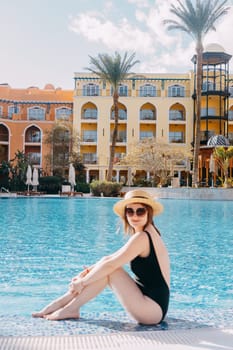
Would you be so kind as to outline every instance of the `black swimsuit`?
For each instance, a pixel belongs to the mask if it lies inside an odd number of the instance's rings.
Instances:
[[[145,231],[149,239],[150,249],[150,254],[146,257],[142,257],[138,256],[134,259],[130,263],[132,271],[133,271],[136,277],[136,282],[143,294],[149,297],[157,303],[161,307],[163,315],[161,321],[163,320],[166,314],[168,309],[169,299],[169,288],[162,274],[158,260],[155,251],[151,236],[147,231]]]

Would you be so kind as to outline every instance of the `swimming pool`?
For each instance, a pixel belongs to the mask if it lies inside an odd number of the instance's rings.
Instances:
[[[10,320],[31,320],[31,312],[39,309],[54,298],[65,292],[71,278],[85,265],[91,264],[104,255],[108,254],[120,247],[124,240],[118,218],[112,213],[112,207],[117,199],[101,198],[17,198],[17,199],[0,199],[0,239],[1,243],[0,258],[0,319],[1,325],[6,321],[6,317]],[[167,319],[182,319],[186,324],[195,322],[200,325],[233,326],[233,279],[232,274],[233,258],[232,201],[160,200],[165,208],[164,213],[156,218],[156,223],[160,230],[170,253],[172,273],[171,288],[171,300]],[[123,310],[110,290],[106,289],[102,294],[82,309],[84,314],[124,314]],[[33,320],[34,324],[39,324],[42,320]],[[16,323],[22,327],[22,321]]]

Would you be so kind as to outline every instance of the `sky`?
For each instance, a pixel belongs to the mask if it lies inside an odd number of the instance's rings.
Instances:
[[[86,67],[90,66],[90,56],[96,57],[99,53],[107,53],[113,55],[116,50],[122,54],[135,52],[135,59],[141,61],[133,67],[133,73],[186,73],[193,69],[192,58],[195,53],[195,44],[191,37],[183,32],[177,31],[168,31],[163,23],[163,19],[171,19],[170,7],[171,3],[175,4],[177,0],[19,0],[6,1],[0,0],[0,84],[8,83],[12,88],[27,88],[31,86],[36,86],[43,89],[47,83],[53,84],[55,88],[74,89],[74,72],[87,72]],[[204,46],[211,43],[218,43],[224,48],[226,53],[233,55],[233,0],[227,0],[231,11],[216,24],[216,31],[212,31],[204,38]],[[233,73],[233,57],[230,64],[230,72]]]

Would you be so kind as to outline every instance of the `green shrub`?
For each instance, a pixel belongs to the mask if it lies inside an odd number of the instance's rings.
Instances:
[[[81,183],[77,183],[75,187],[75,191],[77,192],[90,193],[90,185],[88,183],[84,183],[80,182]]]
[[[40,177],[39,182],[38,190],[50,194],[56,194],[61,190],[61,186],[63,181],[61,177],[57,176],[47,176],[45,177]]]
[[[90,185],[90,187],[91,191],[94,196],[101,196],[103,195],[105,197],[115,197],[119,195],[122,188],[122,183],[103,181],[93,181]]]

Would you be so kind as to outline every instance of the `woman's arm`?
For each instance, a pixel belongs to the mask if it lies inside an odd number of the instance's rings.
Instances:
[[[149,247],[149,243],[148,238],[145,232],[140,232],[133,235],[125,245],[117,251],[112,254],[108,256],[104,257],[94,265],[90,272],[83,277],[78,278],[77,280],[71,283],[70,288],[71,291],[80,293],[83,288],[88,285],[111,274],[113,271],[129,262],[139,255],[143,253]]]

